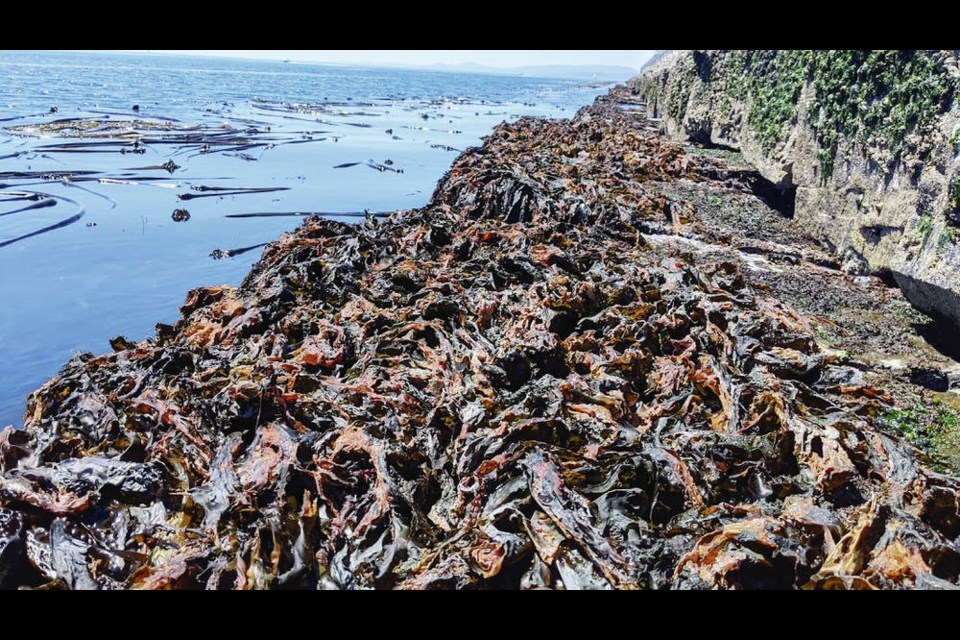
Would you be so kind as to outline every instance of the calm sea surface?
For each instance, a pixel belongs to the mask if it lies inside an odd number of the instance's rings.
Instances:
[[[175,323],[186,291],[199,285],[239,284],[262,251],[258,246],[299,225],[301,213],[383,211],[422,206],[459,151],[476,144],[498,123],[524,115],[569,116],[608,88],[561,80],[341,67],[270,62],[178,57],[17,52],[2,51],[0,57],[0,424],[20,424],[27,394],[52,376],[74,352],[109,352],[108,339],[121,334],[134,341],[152,335],[156,322]]]

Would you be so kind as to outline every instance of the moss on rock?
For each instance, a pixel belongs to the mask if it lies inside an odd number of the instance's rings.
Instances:
[[[767,154],[785,142],[787,126],[798,118],[798,104],[805,87],[812,86],[812,103],[807,110],[807,122],[814,131],[820,148],[818,159],[824,181],[832,176],[838,154],[849,155],[853,143],[888,174],[907,156],[925,157],[932,145],[926,141],[932,131],[935,118],[949,107],[956,89],[938,50],[731,50],[706,53],[696,51],[681,60],[657,89],[662,90],[665,114],[679,122],[684,119],[692,91],[706,93],[725,107],[719,111],[730,115],[731,100],[746,104],[748,124],[755,138]]]

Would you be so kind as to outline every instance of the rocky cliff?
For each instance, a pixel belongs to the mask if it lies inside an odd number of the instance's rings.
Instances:
[[[892,275],[915,306],[960,324],[960,177],[957,160],[960,114],[954,100],[958,82],[957,51],[909,50],[860,51],[760,50],[667,51],[633,83],[671,136],[740,150],[784,195],[798,223],[842,257],[847,270]]]

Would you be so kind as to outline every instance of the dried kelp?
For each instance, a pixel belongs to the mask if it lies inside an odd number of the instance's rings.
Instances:
[[[645,239],[652,232],[689,233],[689,207],[651,188],[652,181],[717,180],[711,165],[660,139],[638,113],[600,104],[567,121],[523,120],[499,127],[483,146],[463,153],[426,207],[352,225],[315,218],[270,245],[241,287],[206,287],[190,292],[176,326],[158,325],[156,338],[137,343],[117,340],[113,354],[78,356],[29,400],[25,429],[0,434],[0,586],[92,588],[844,588],[955,587],[960,569],[960,481],[928,470],[911,447],[874,429],[872,419],[889,399],[878,389],[860,384],[817,347],[809,320],[747,285],[734,262],[699,260]]]

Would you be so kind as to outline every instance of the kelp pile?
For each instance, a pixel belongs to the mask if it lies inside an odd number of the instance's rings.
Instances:
[[[108,356],[79,355],[29,400],[25,429],[0,434],[0,587],[91,588],[877,588],[957,586],[960,569],[960,481],[929,470],[911,447],[874,429],[873,420],[889,399],[818,349],[809,320],[746,283],[734,262],[704,260],[647,240],[653,233],[684,233],[689,211],[653,188],[655,181],[719,180],[715,165],[658,138],[638,112],[620,110],[601,102],[568,121],[523,120],[499,127],[483,146],[463,153],[425,208],[350,225],[314,218],[270,245],[241,287],[198,288],[189,295],[176,326],[158,325],[156,338],[134,343],[118,338]]]

